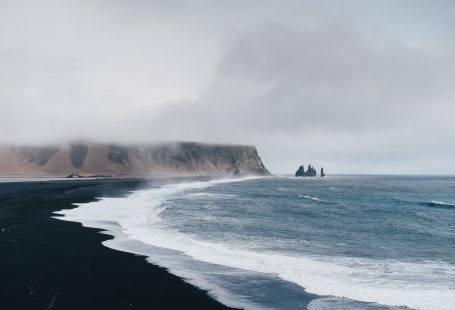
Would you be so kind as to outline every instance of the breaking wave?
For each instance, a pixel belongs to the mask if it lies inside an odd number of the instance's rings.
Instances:
[[[450,310],[455,303],[455,269],[453,265],[439,261],[410,262],[394,260],[380,260],[365,258],[295,254],[283,252],[264,251],[254,246],[254,237],[249,245],[239,244],[234,240],[227,239],[222,242],[204,239],[196,235],[183,233],[174,227],[169,227],[162,215],[167,208],[165,203],[177,195],[181,197],[203,195],[208,193],[196,193],[192,191],[226,183],[248,181],[254,178],[213,180],[205,182],[192,182],[166,185],[158,188],[136,191],[127,197],[119,198],[103,198],[97,201],[83,204],[77,204],[78,208],[56,212],[64,217],[59,219],[80,222],[85,226],[106,229],[116,237],[121,238],[116,229],[129,239],[142,242],[147,245],[179,252],[201,262],[264,274],[297,284],[310,293],[340,297],[345,297],[359,301],[376,303],[393,306],[405,306],[417,309],[433,309]],[[316,299],[309,309],[329,309],[333,299]],[[211,287],[198,281],[197,269],[193,275],[185,275],[191,282],[204,288]],[[306,195],[299,195],[299,197],[323,203],[334,203]],[[431,202],[432,206],[455,207],[454,205],[441,202]],[[223,293],[213,293],[227,304],[235,298],[222,298]],[[130,248],[126,242],[122,249],[135,253],[138,248]],[[166,261],[153,261],[155,263],[173,270],[171,266],[166,265]],[[349,308],[349,302],[341,300]],[[112,222],[118,227],[113,230]],[[239,306],[232,301],[230,305]]]
[[[303,198],[305,199],[314,201],[319,203],[334,204],[338,204],[335,202],[333,202],[325,200],[315,197],[314,197],[307,195],[300,195],[299,193],[299,198]]]
[[[440,201],[430,201],[432,202],[428,202],[422,203],[425,205],[431,207],[439,208],[450,209],[455,209],[455,204],[448,203]]]

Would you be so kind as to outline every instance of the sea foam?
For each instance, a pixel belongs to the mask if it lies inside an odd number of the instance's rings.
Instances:
[[[432,201],[425,204],[431,207],[436,207],[450,209],[455,209],[455,204],[451,203],[449,203],[441,201]]]
[[[455,268],[451,265],[440,261],[408,262],[393,260],[377,260],[365,258],[326,256],[308,256],[279,252],[272,252],[250,249],[244,244],[237,244],[234,239],[223,242],[214,242],[183,233],[176,229],[168,227],[163,219],[162,214],[166,209],[165,202],[176,196],[224,183],[245,181],[249,179],[227,179],[202,182],[191,182],[167,185],[157,188],[137,191],[124,198],[103,198],[97,201],[83,204],[77,204],[78,208],[56,212],[64,217],[59,219],[80,222],[85,226],[105,229],[118,238],[128,238],[152,246],[178,252],[201,262],[270,275],[302,286],[309,292],[317,294],[351,298],[355,300],[393,306],[405,306],[417,309],[434,309],[449,310],[455,303]],[[184,275],[193,283],[206,289],[216,287],[213,283],[207,284],[205,278],[198,279],[197,273],[186,273],[164,261],[152,261]],[[240,306],[228,297],[222,298],[224,290],[220,289],[215,295],[232,306]],[[137,248],[128,248],[128,242],[123,242],[122,250],[137,253]],[[312,309],[323,308],[324,302],[320,301],[313,304]],[[243,306],[249,308],[254,308],[252,304]],[[115,229],[111,223],[117,224]]]

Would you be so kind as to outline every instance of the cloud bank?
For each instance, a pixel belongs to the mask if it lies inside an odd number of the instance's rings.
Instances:
[[[329,172],[354,173],[455,173],[455,126],[452,119],[455,114],[455,48],[449,2],[441,2],[442,6],[432,6],[430,2],[402,1],[391,3],[392,15],[382,1],[363,8],[360,1],[348,1],[342,6],[335,1],[320,2],[290,1],[281,5],[276,1],[218,2],[195,1],[145,2],[52,2],[36,4],[27,2],[0,2],[0,141],[11,143],[40,143],[83,138],[95,140],[126,142],[145,142],[176,140],[255,144],[273,172],[292,172],[300,162],[325,166]],[[424,32],[421,24],[429,26]]]

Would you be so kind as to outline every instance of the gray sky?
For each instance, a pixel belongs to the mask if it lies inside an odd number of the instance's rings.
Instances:
[[[174,140],[255,144],[268,167],[275,173],[293,173],[300,163],[324,166],[329,173],[455,173],[455,1],[348,1],[269,1],[265,0],[197,1],[109,1],[105,0],[43,1],[0,1],[0,143],[48,143],[80,139],[122,142],[148,142]]]

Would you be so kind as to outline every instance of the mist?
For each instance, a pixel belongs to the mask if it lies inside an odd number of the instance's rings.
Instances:
[[[323,166],[328,173],[455,174],[455,123],[451,120],[455,114],[455,5],[449,1],[342,1],[210,1],[24,1],[0,1],[0,142],[12,144],[58,143],[78,139],[124,143],[146,143],[183,140],[217,143],[255,144],[268,169],[275,173],[293,173],[300,164]]]

